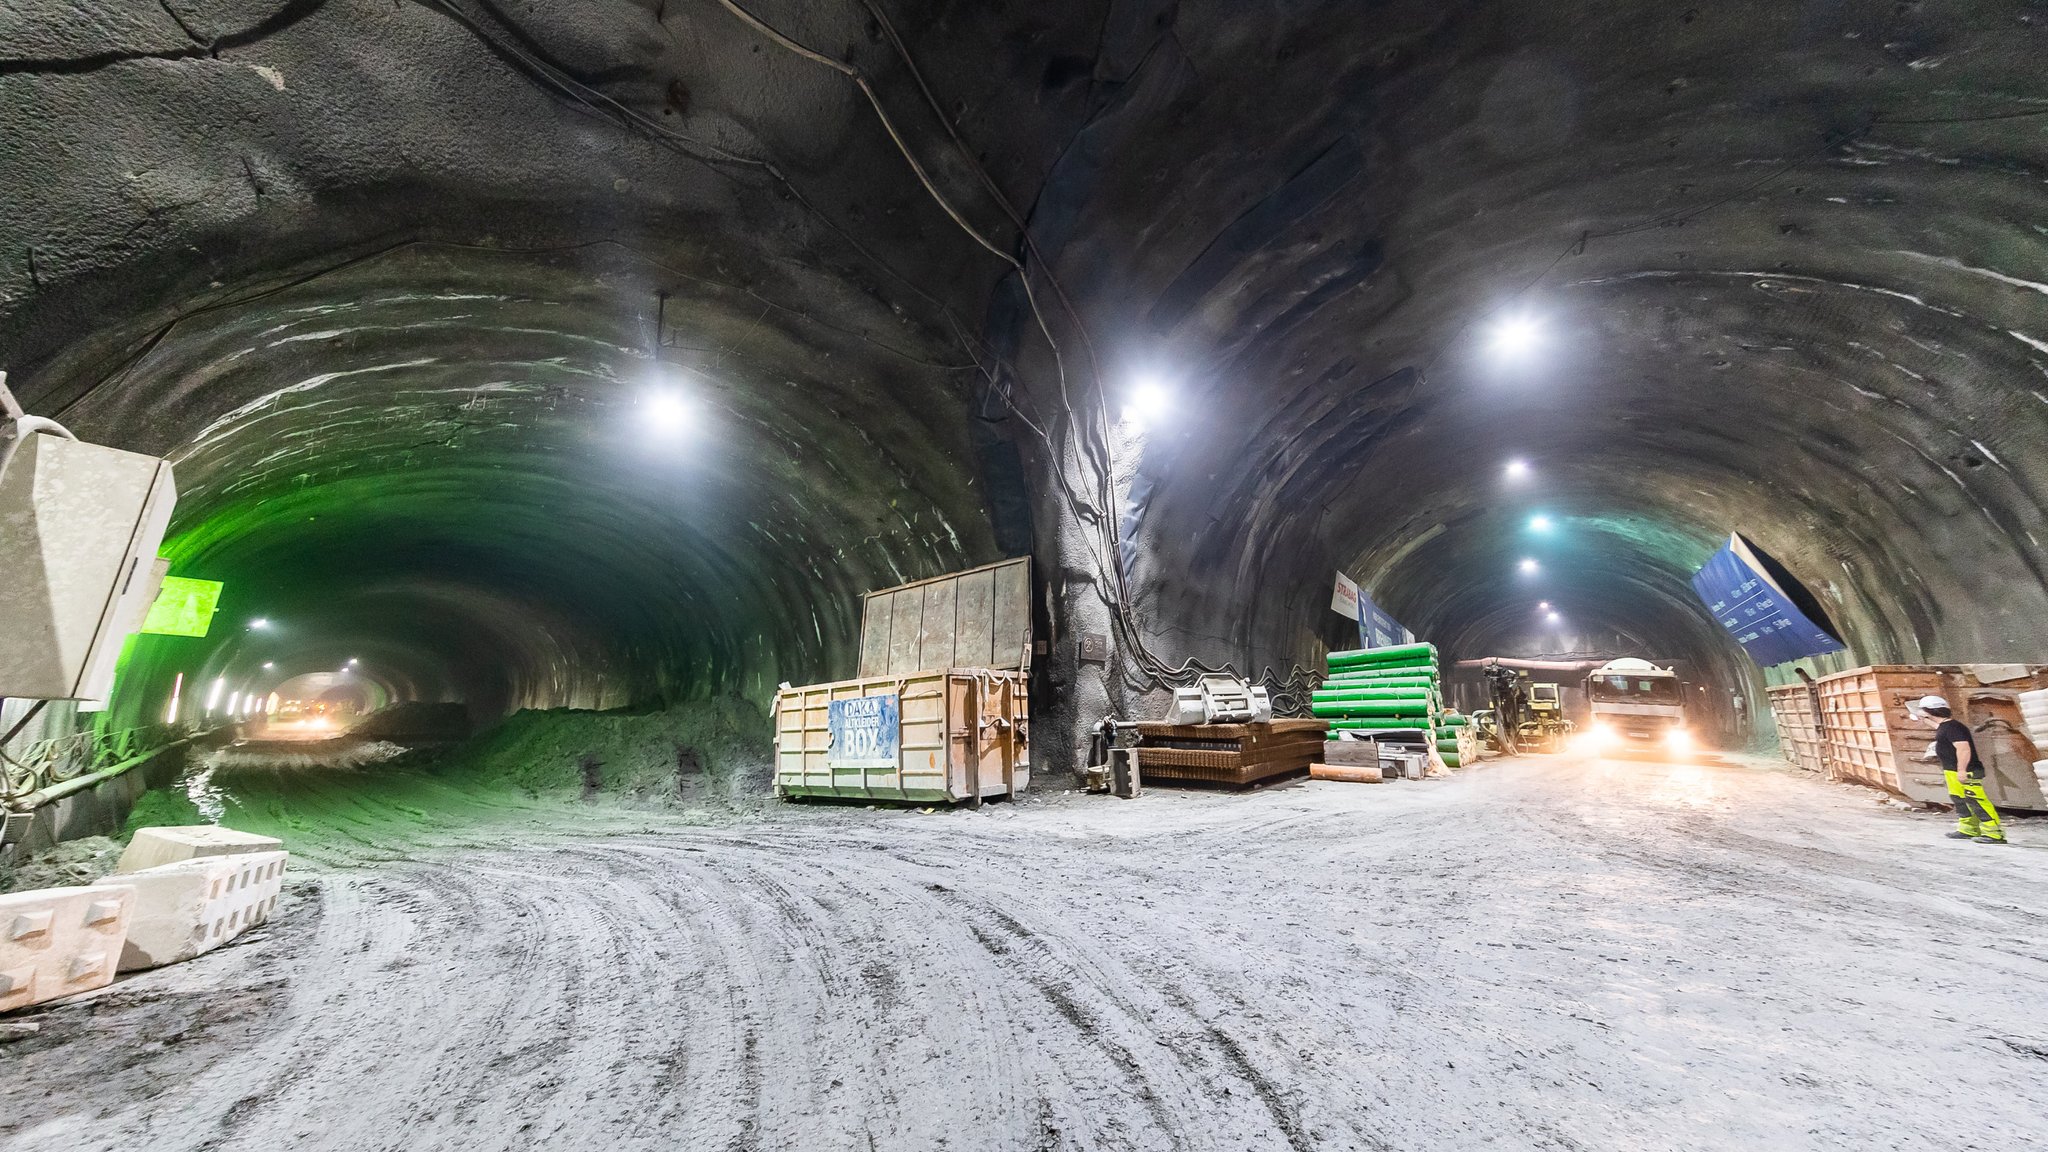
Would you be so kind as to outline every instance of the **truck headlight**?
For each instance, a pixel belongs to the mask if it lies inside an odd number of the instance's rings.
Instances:
[[[1673,727],[1668,731],[1665,741],[1669,750],[1682,752],[1691,750],[1693,746],[1693,739],[1689,731],[1682,727]]]

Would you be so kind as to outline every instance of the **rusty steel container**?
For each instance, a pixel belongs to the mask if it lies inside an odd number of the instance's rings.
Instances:
[[[1936,725],[1928,718],[1916,721],[1907,716],[1907,705],[1923,696],[1938,695],[1949,701],[1956,716],[1972,729],[1978,751],[1987,766],[1986,791],[1995,804],[2013,809],[2048,809],[2048,803],[2031,765],[2042,757],[2022,722],[2018,694],[2048,686],[2048,667],[2023,665],[1864,666],[1817,680],[1821,709],[1821,753],[1827,770],[1840,778],[1884,788],[1915,801],[1946,804],[1949,799],[1941,768],[1929,755]]]
[[[775,702],[776,750],[775,794],[782,797],[824,797],[922,803],[978,803],[986,797],[1018,794],[1030,784],[1028,674],[982,668],[955,668],[858,679],[782,690]]]
[[[1827,770],[1822,747],[1822,739],[1816,715],[1815,692],[1803,684],[1790,684],[1768,688],[1770,706],[1776,722],[1782,752],[1789,761],[1804,770],[1825,774]]]

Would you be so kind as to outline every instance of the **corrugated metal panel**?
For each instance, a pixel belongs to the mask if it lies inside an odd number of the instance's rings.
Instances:
[[[863,675],[878,675],[890,673],[904,673],[918,670],[922,636],[922,588],[911,587],[896,592],[872,595],[866,601],[871,606],[878,597],[893,600],[892,616],[886,664],[882,668],[861,670]]]
[[[997,567],[994,573],[993,654],[989,667],[997,668],[1030,668],[1032,650],[1030,566],[1028,559]]]
[[[859,669],[862,675],[876,674],[888,667],[895,597],[872,597],[865,601]]]
[[[916,669],[945,668],[955,666],[953,655],[957,622],[956,618],[958,579],[949,579],[926,584],[923,588],[921,643]],[[900,672],[912,670],[896,668],[890,671]]]
[[[957,628],[954,638],[952,665],[960,667],[994,667],[993,646],[995,572],[985,569],[964,575],[958,580]]]
[[[1022,558],[868,594],[864,603],[860,676],[899,675],[951,667],[1028,670],[1030,663],[1030,560]]]
[[[1771,709],[1777,725],[1782,752],[1790,762],[1809,771],[1823,774],[1826,770],[1820,733],[1815,724],[1814,700],[1805,684],[1797,683],[1770,687],[1768,691]]]

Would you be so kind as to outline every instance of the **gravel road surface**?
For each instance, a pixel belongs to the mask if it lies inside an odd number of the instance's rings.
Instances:
[[[934,815],[806,806],[755,824],[693,827],[623,809],[472,796],[374,771],[216,774],[233,825],[282,832],[296,853],[292,893],[274,924],[235,946],[38,1016],[42,1033],[0,1046],[0,1143],[11,1149],[242,1150],[632,1149],[823,1152],[1406,1149],[2019,1149],[2048,1136],[2048,824],[2019,823],[2007,849],[1945,840],[1943,820],[1760,764],[1670,765],[1524,757],[1439,781],[1367,786],[1299,782],[1248,795],[1154,792],[1135,802],[1069,796]]]

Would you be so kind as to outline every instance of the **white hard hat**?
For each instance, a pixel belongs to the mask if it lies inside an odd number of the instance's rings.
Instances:
[[[1914,706],[1919,710],[1925,711],[1932,710],[1950,710],[1950,705],[1946,699],[1937,695],[1928,695],[1918,700]]]

